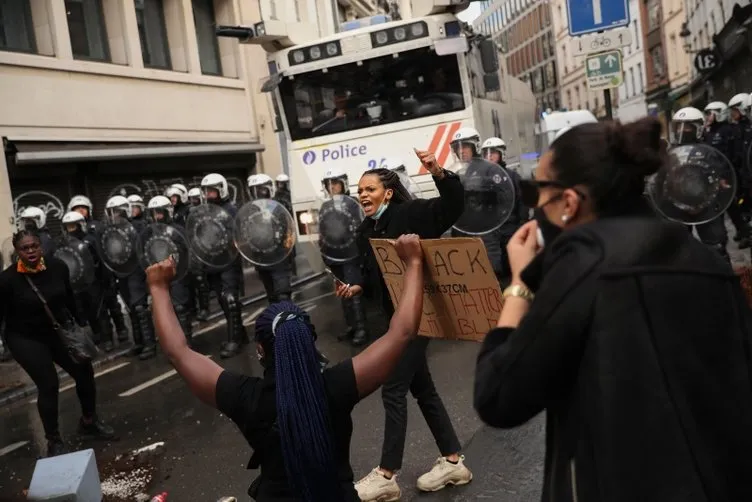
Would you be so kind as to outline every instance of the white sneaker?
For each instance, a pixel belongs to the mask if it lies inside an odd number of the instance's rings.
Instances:
[[[396,474],[390,479],[386,478],[378,468],[375,468],[366,476],[357,482],[355,486],[358,495],[362,502],[391,502],[398,501],[401,496],[401,491],[396,480]]]
[[[429,492],[433,492],[441,490],[449,484],[456,485],[464,485],[468,483],[472,480],[473,476],[471,472],[464,464],[464,456],[460,456],[459,461],[455,464],[450,462],[444,457],[438,458],[431,470],[418,478],[417,483],[418,490]]]

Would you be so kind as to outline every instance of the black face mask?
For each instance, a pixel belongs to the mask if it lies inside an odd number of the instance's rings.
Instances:
[[[541,207],[534,208],[534,218],[538,224],[539,238],[542,237],[544,243],[538,242],[542,246],[549,245],[559,236],[563,229],[550,221]]]

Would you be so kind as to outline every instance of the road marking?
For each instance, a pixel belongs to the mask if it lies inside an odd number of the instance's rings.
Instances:
[[[128,397],[133,395],[168,378],[177,374],[177,371],[174,369],[169,371],[155,377],[149,380],[118,395],[120,397]],[[207,358],[212,358],[212,356],[208,354]]]
[[[30,442],[26,440],[24,441],[20,441],[7,446],[1,449],[0,450],[0,457],[12,452],[24,446]]]
[[[244,326],[248,326],[254,323],[256,319],[256,318],[268,307],[264,306],[259,308],[255,311],[249,315],[245,316],[244,315],[243,324]]]
[[[103,375],[110,373],[128,365],[132,363],[129,362],[123,362],[103,370],[94,374],[94,378],[97,378]],[[59,392],[63,392],[71,389],[75,387],[75,382],[60,387]],[[32,404],[37,402],[36,398],[32,400],[29,402]]]

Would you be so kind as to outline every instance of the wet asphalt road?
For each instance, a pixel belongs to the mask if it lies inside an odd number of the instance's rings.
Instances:
[[[120,441],[111,443],[81,442],[74,435],[80,412],[74,389],[70,388],[60,393],[60,422],[62,434],[78,448],[94,447],[103,479],[109,474],[108,460],[159,440],[165,443],[163,454],[147,465],[156,469],[146,492],[152,495],[166,490],[170,501],[215,501],[222,496],[232,495],[247,501],[246,491],[257,472],[244,469],[252,451],[232,422],[193,397],[162,355],[146,363],[122,357],[96,370],[100,415],[122,435]],[[403,471],[398,478],[403,491],[402,500],[450,501],[483,500],[525,502],[539,499],[542,472],[543,440],[543,419],[539,417],[526,426],[512,431],[495,431],[482,426],[471,406],[474,363],[478,345],[470,342],[433,341],[429,350],[429,361],[437,385],[462,443],[466,445],[467,465],[474,471],[475,479],[470,485],[433,494],[420,495],[415,487],[417,477],[430,468],[438,455],[433,439],[414,401],[409,399],[409,421]],[[29,398],[0,411],[0,500],[23,500],[18,496],[28,486],[37,456],[44,451],[44,438],[34,399]],[[331,295],[329,280],[319,280],[303,286],[296,293],[296,301],[310,310],[319,334],[319,347],[333,362],[355,355],[355,350],[336,340],[344,325],[338,299]],[[378,463],[383,429],[383,409],[378,391],[355,407],[353,416],[355,427],[351,448],[351,459],[356,478],[366,474]],[[224,324],[207,323],[197,341],[198,349],[217,358],[219,342],[224,334]],[[224,367],[260,376],[261,369],[251,349],[243,354],[221,363]],[[266,304],[256,303],[244,309],[246,324],[252,326],[252,321]]]

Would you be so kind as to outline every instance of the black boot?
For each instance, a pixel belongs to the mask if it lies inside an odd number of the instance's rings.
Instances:
[[[190,310],[190,306],[186,305],[176,305],[175,310],[176,316],[186,339],[187,343],[189,347],[193,348],[192,331],[192,318]]]
[[[133,336],[134,344],[129,353],[133,356],[139,356],[143,350],[144,344],[143,336],[141,328],[136,312],[136,307],[132,307],[130,314],[130,318]]]
[[[112,427],[109,426],[104,423],[95,416],[93,416],[90,422],[85,421],[83,417],[79,420],[78,431],[79,435],[85,436],[97,439],[108,440],[116,440],[118,439]]]
[[[143,340],[143,349],[139,355],[139,359],[144,360],[150,359],[156,355],[156,343],[152,321],[148,307],[145,305],[140,305],[135,307],[138,324]]]
[[[51,435],[47,436],[47,447],[46,456],[47,458],[61,455],[67,453],[67,447],[58,433]]]
[[[208,320],[209,314],[209,303],[210,291],[206,282],[203,278],[198,280],[197,288],[198,308],[197,320],[204,322]]]
[[[351,340],[355,333],[355,317],[353,311],[353,305],[352,298],[342,298],[341,301],[343,311],[347,328],[345,332],[341,334],[336,339],[341,342],[342,341]]]
[[[129,340],[128,331],[121,308],[119,303],[116,298],[115,302],[115,308],[110,309],[109,313],[115,327],[115,331],[117,336],[117,341],[120,343],[125,343]]]
[[[355,296],[352,300],[352,310],[354,318],[355,330],[351,343],[355,347],[360,347],[366,344],[369,339],[369,335],[367,331],[366,319],[364,307],[361,298]]]
[[[248,343],[248,339],[242,321],[242,316],[239,303],[236,301],[237,296],[233,295],[228,295],[226,302],[227,302],[229,314],[227,327],[228,341],[220,351],[220,356],[222,359],[233,357],[241,352],[242,347]]]

